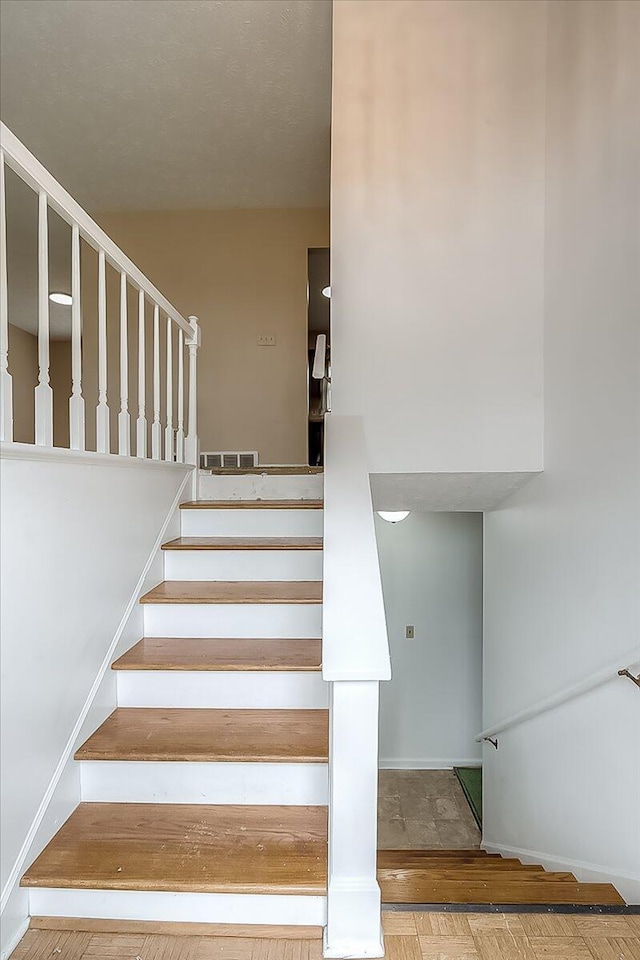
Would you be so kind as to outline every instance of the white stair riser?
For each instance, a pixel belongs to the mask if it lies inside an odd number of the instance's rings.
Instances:
[[[329,684],[322,680],[321,672],[257,671],[253,672],[237,671],[227,672],[197,671],[117,671],[117,698],[119,707],[208,708],[249,709],[327,709]]]
[[[175,550],[165,550],[164,555],[164,575],[167,580],[276,581],[313,581],[322,579],[322,551],[318,550]]]
[[[323,511],[316,509],[238,509],[186,509],[181,511],[181,532],[183,536],[288,537],[323,536]]]
[[[208,500],[214,499],[221,500],[252,500],[259,499],[268,500],[323,499],[323,474],[297,475],[285,475],[255,474],[231,476],[212,475],[201,471],[199,478],[199,499]]]
[[[102,919],[212,923],[304,925],[326,925],[326,896],[303,896],[156,892],[150,891],[86,890],[73,889],[30,888],[29,893],[29,911],[32,916],[80,917]]]
[[[328,801],[328,768],[326,763],[193,762],[105,761],[81,761],[81,795],[84,802],[219,804],[325,805]]]
[[[322,636],[322,608],[320,603],[307,604],[144,604],[144,633],[146,637],[261,638],[307,638],[316,639]]]

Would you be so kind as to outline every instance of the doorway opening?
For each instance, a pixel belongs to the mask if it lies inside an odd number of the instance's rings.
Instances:
[[[411,512],[403,522],[389,523],[376,516],[376,529],[392,663],[392,680],[380,686],[379,848],[389,850],[479,850],[482,837],[463,782],[469,786],[476,778],[455,772],[461,768],[476,771],[481,765],[482,749],[475,739],[482,726],[483,530],[481,513]]]
[[[330,372],[330,248],[309,248],[308,253],[308,304],[307,327],[308,375],[308,463],[312,466],[322,466],[324,447],[324,416],[327,410]]]

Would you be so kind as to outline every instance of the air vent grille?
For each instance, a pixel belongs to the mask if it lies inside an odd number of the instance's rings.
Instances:
[[[200,469],[218,469],[222,468],[243,469],[249,469],[258,465],[258,452],[248,452],[212,451],[214,452],[202,452],[200,455]]]

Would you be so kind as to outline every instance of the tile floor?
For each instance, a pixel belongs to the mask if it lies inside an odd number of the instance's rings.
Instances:
[[[452,770],[379,770],[378,843],[379,849],[466,849],[479,848],[481,836],[461,787]]]
[[[600,916],[469,914],[398,912],[383,914],[386,960],[640,960],[640,916]],[[270,938],[198,936],[175,936],[121,933],[89,933],[74,931],[29,930],[12,956],[12,960],[169,960],[323,960],[319,927],[312,939],[279,939],[275,930]]]

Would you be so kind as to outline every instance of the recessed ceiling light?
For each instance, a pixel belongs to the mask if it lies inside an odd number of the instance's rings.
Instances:
[[[410,511],[377,511],[378,515],[382,519],[391,523],[396,523],[406,519],[409,515]]]
[[[48,295],[51,302],[58,304],[68,306],[72,305],[72,298],[69,294],[61,292],[53,292]]]
[[[322,294],[322,295],[329,299],[331,298],[331,286],[327,286],[321,290]]]

